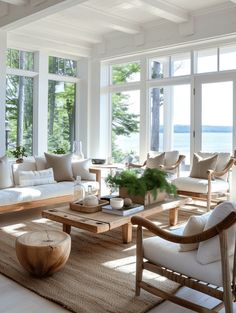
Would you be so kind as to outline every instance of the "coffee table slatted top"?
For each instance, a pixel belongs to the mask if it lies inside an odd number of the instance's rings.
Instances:
[[[122,216],[106,213],[101,212],[101,211],[93,213],[85,213],[71,210],[68,206],[53,209],[49,209],[42,211],[42,216],[49,219],[63,224],[63,230],[69,234],[71,230],[71,226],[75,227],[95,233],[102,233],[118,227],[122,226],[123,240],[124,241],[130,242],[131,238],[131,234],[132,228],[130,221],[132,216],[136,215],[137,216],[148,217],[155,214],[168,210],[169,212],[169,221],[170,225],[174,225],[177,223],[178,215],[178,208],[190,201],[190,198],[181,197],[177,197],[173,199],[168,199],[164,201],[155,203],[145,206],[144,210],[127,216]]]

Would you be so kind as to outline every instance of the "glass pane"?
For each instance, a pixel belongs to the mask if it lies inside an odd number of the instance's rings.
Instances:
[[[163,117],[164,95],[164,88],[152,88],[150,91],[151,119],[150,126],[151,124],[150,135],[150,145],[151,143],[150,150],[153,151],[163,151]]]
[[[112,94],[112,156],[115,162],[135,162],[139,160],[139,140],[140,106],[140,93],[137,89],[136,91],[131,91],[115,93]]]
[[[48,110],[48,151],[53,152],[57,149],[62,149],[66,152],[72,151],[74,138],[75,124],[75,112],[76,90],[76,85],[73,83],[68,83],[50,80],[49,83]]]
[[[76,74],[77,68],[77,62],[73,60],[61,58],[50,56],[49,59],[49,73],[54,74],[65,76],[69,76],[76,77],[77,73]]]
[[[174,76],[190,75],[191,68],[191,64],[190,61],[191,61],[190,57],[190,53],[181,53],[183,54],[179,54],[171,56],[171,75]]]
[[[226,46],[228,47],[224,47],[220,48],[220,70],[227,70],[236,69],[236,46]]]
[[[7,66],[11,68],[21,69],[25,70],[29,70],[33,71],[34,69],[34,54],[33,52],[21,51],[13,49],[7,49]]]
[[[196,73],[201,73],[217,71],[217,50],[216,48],[212,48],[214,49],[203,50],[195,52],[196,71]]]
[[[173,107],[173,115],[174,135],[172,139],[172,150],[178,150],[180,154],[187,156],[184,161],[186,166],[190,166],[190,112],[191,90],[190,85],[177,85],[169,88],[171,88],[172,95],[171,99]]]
[[[233,84],[230,80],[230,82],[224,82],[203,84],[202,87],[202,151],[207,152],[232,152],[232,138],[233,116]]]
[[[113,65],[112,68],[112,84],[116,85],[119,84],[127,83],[132,82],[136,82],[140,81],[140,63],[136,62],[134,63],[123,64],[117,65]]]
[[[159,79],[167,77],[169,77],[169,57],[162,57],[164,58],[159,58],[150,60],[150,79]]]
[[[190,165],[190,91],[190,85],[178,85],[174,86],[170,86],[161,88],[151,88],[151,113],[150,146],[150,151],[164,151],[164,140],[166,145],[170,147],[169,150],[177,150],[186,156],[185,165]]]
[[[27,154],[32,155],[32,144],[33,108],[33,78],[11,75],[7,75],[7,81],[6,104],[6,150],[10,151],[17,146],[25,146]]]

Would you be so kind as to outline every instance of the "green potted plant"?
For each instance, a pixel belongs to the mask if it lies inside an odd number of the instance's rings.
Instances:
[[[123,198],[130,197],[134,203],[150,204],[154,202],[163,201],[167,194],[176,195],[176,187],[167,181],[167,173],[163,171],[156,168],[152,169],[146,168],[141,175],[140,170],[126,170],[116,173],[115,175],[109,174],[106,179],[106,182],[109,188],[112,190],[119,188],[119,195]]]
[[[26,153],[24,152],[26,152],[26,148],[22,146],[16,146],[16,148],[15,149],[11,151],[11,153],[16,159],[16,163],[22,163],[23,161],[23,157],[27,157]]]
[[[54,150],[53,153],[56,154],[66,154],[66,152],[64,148],[58,148]]]

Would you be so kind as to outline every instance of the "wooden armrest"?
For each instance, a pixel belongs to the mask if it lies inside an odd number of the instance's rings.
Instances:
[[[179,157],[176,163],[171,166],[160,166],[165,170],[173,170],[177,168],[178,168],[181,163],[185,158],[187,156],[183,155],[179,155]]]
[[[232,167],[232,166],[236,164],[236,160],[233,158],[231,158],[228,162],[225,167],[222,171],[217,171],[219,172],[212,170],[207,170],[208,176],[208,178],[210,178],[214,176],[215,177],[220,177],[227,173]]]
[[[101,169],[95,168],[89,168],[89,172],[92,173],[96,174],[96,181],[99,182],[101,188]]]
[[[141,217],[137,216],[132,217],[131,220],[132,224],[144,227],[150,231],[154,234],[168,241],[170,241],[176,243],[185,244],[196,243],[207,240],[217,235],[222,231],[228,228],[233,225],[236,221],[236,212],[231,212],[225,219],[213,227],[207,230],[197,234],[190,236],[182,236],[171,233],[161,229],[149,220],[146,219]]]
[[[146,161],[141,165],[142,164],[128,163],[127,166],[129,168],[141,168],[145,166],[146,165]]]

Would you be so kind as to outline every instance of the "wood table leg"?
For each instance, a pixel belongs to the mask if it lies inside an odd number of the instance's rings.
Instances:
[[[178,208],[172,208],[174,209],[169,209],[169,225],[171,226],[175,226],[178,222]]]
[[[127,224],[122,225],[122,235],[123,243],[130,243],[132,240],[132,225],[131,223],[127,223]]]
[[[67,233],[68,234],[70,234],[71,230],[71,225],[63,224],[63,231]]]

